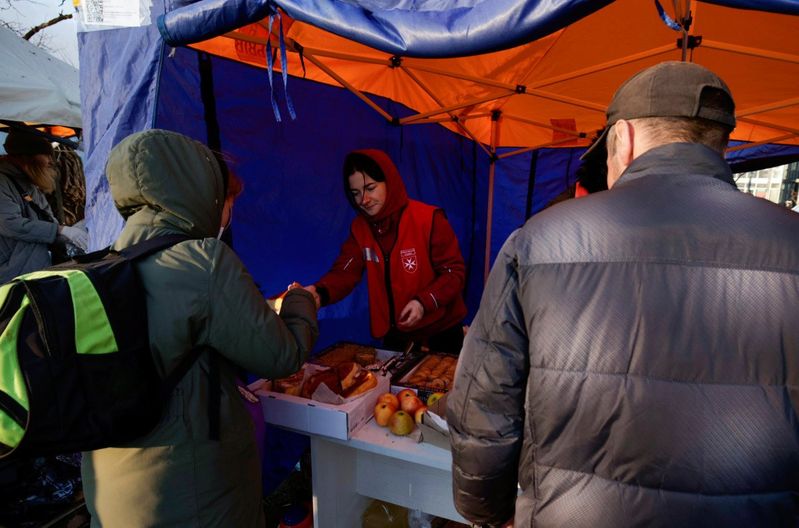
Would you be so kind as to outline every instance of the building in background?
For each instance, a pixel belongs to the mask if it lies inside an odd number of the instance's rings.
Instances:
[[[791,201],[791,207],[797,204],[797,191],[799,191],[799,162],[794,162],[790,164],[749,172],[739,173],[734,175],[737,186],[740,190],[779,204],[789,205],[785,202]]]

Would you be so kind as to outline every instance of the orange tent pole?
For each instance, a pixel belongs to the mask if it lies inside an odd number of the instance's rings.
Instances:
[[[666,53],[670,53],[674,51],[674,44],[665,45],[610,61],[605,62],[594,66],[581,69],[565,74],[535,82],[529,85],[530,88],[542,88],[552,84],[575,79],[583,76],[592,74],[639,60]]]
[[[458,73],[444,70],[413,61],[413,60],[406,57],[404,67],[411,69],[418,70],[443,76],[474,82],[478,84],[504,89],[514,92],[518,89],[516,85],[511,84],[478,77],[462,73]]]
[[[381,115],[385,119],[390,122],[393,121],[393,117],[386,112],[357,89],[337,74],[331,69],[311,54],[308,54],[306,49],[304,56],[311,62],[326,73],[344,87],[350,91],[359,98]]]
[[[413,72],[402,66],[399,68],[414,81],[418,86],[422,88],[435,103],[440,106],[443,106],[443,103],[426,84],[421,81]],[[453,113],[449,112],[450,119],[469,137],[474,141],[490,156],[490,152],[486,148],[466,126],[461,122],[460,118]],[[414,124],[412,122],[405,124]]]
[[[538,145],[536,146],[522,148],[502,154],[503,155],[498,155],[498,159],[502,159],[516,155],[525,153],[537,149],[551,147],[559,145],[565,143],[575,141],[571,138],[565,138],[560,140]]]
[[[518,117],[509,115],[503,115],[503,118],[532,125],[535,126],[560,132],[569,134],[575,136],[575,138],[581,138],[581,132],[574,130],[557,127],[550,124],[543,123]],[[569,137],[568,141],[573,141],[573,139]],[[539,147],[533,147],[536,148],[541,148]]]
[[[329,51],[320,49],[303,47],[304,53],[310,53],[316,56],[340,59],[355,62],[366,63],[390,66],[390,58],[375,58],[343,53]]]
[[[487,96],[471,100],[454,105],[406,117],[399,120],[400,124],[404,124],[419,120],[427,117],[444,113],[448,113],[453,110],[476,105],[507,97],[514,95],[514,91],[510,93]]]
[[[792,106],[799,105],[799,98],[794,98],[781,101],[771,104],[747,109],[737,113],[735,117],[743,117],[755,114],[762,113],[785,108]]]
[[[788,132],[799,135],[799,129],[796,129],[775,124],[745,117],[744,117],[742,118],[738,118],[738,122],[739,121],[763,127],[781,131]]]
[[[703,39],[701,48],[715,49],[718,50],[735,52],[736,53],[794,63],[799,63],[799,56],[793,54],[783,53],[738,45],[717,41]]]
[[[745,149],[766,144],[775,143],[796,137],[799,137],[799,134],[795,133],[784,135],[756,142],[743,144],[727,148],[725,152],[731,152]]]
[[[535,89],[532,89],[523,85],[514,85],[507,83],[498,82],[460,73],[451,72],[435,68],[420,65],[416,63],[407,66],[419,70],[444,76],[473,82],[484,85],[505,89],[521,95],[528,95],[548,99],[602,112],[604,113],[606,108],[601,105]]]

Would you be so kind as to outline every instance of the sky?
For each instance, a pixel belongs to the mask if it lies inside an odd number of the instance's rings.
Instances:
[[[0,0],[0,20],[18,24],[23,33],[35,26],[56,17],[61,13],[68,14],[76,14],[71,0]],[[74,19],[62,21],[36,34],[31,40],[33,44],[43,47],[54,56],[78,68],[77,27]]]

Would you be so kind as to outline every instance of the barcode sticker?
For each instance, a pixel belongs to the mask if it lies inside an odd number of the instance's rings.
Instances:
[[[142,20],[140,6],[140,2],[127,0],[83,0],[83,20],[85,24],[116,26],[133,27],[142,25]]]

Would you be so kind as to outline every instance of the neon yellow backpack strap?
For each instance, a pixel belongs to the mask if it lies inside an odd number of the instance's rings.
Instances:
[[[41,279],[53,276],[62,276],[68,281],[73,305],[76,341],[75,346],[78,354],[107,354],[117,352],[118,348],[114,334],[103,304],[89,277],[81,270],[46,270],[29,273],[16,278],[21,281]]]
[[[27,296],[23,296],[19,306],[0,336],[0,391],[24,409],[26,413],[29,412],[29,402],[27,390],[19,365],[17,351],[17,343],[19,328],[26,309],[29,303]],[[0,442],[14,449],[21,441],[25,432],[26,423],[21,424],[10,415],[0,409]],[[8,300],[8,296],[15,284],[11,283],[0,286],[0,307],[4,307]]]

